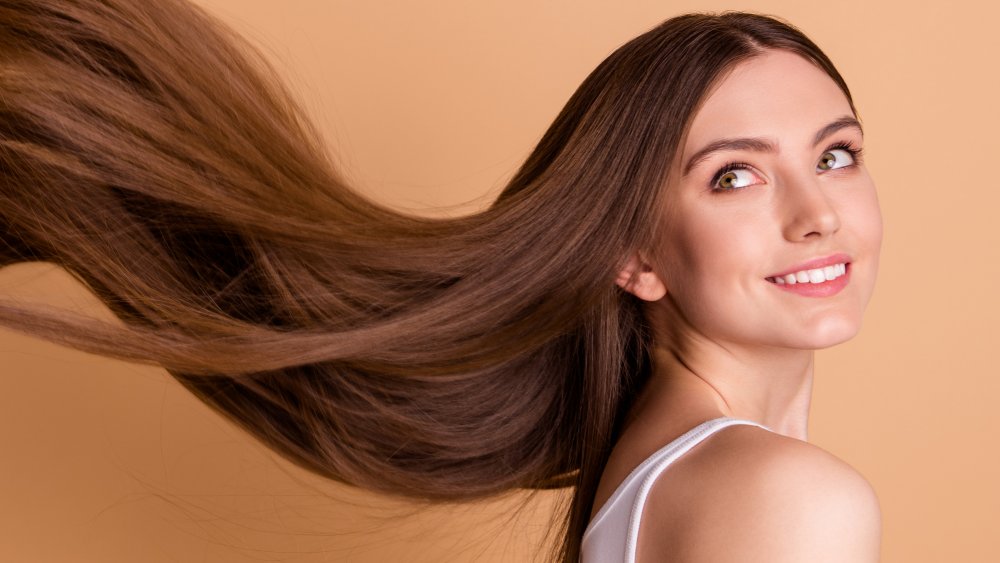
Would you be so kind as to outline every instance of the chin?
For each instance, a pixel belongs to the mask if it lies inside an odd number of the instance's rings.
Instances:
[[[825,317],[817,321],[813,326],[799,332],[797,337],[791,347],[801,349],[811,349],[816,350],[828,348],[845,342],[853,338],[861,331],[861,318],[847,318],[839,317]]]

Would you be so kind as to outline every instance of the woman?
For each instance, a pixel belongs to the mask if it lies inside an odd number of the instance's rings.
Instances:
[[[881,222],[874,187],[861,162],[862,133],[845,94],[829,76],[802,56],[783,50],[768,50],[736,65],[708,94],[693,117],[682,149],[672,163],[661,242],[651,253],[635,253],[617,281],[643,302],[655,343],[652,374],[631,410],[597,490],[595,506],[607,505],[591,523],[586,540],[603,544],[592,549],[608,562],[617,552],[638,553],[641,560],[723,561],[877,561],[879,557],[879,507],[870,485],[851,467],[805,441],[813,367],[813,350],[841,342],[856,334],[874,283],[881,237]],[[695,444],[734,422],[733,417],[753,422],[726,432],[687,454]],[[627,477],[632,488],[619,486],[613,502],[607,503],[613,488]],[[655,479],[680,454],[667,479]],[[680,440],[672,439],[697,426],[698,431]],[[724,534],[727,541],[710,541]],[[628,474],[643,462],[644,469]]]
[[[59,264],[91,288],[123,321],[115,326],[6,302],[0,306],[0,324],[91,352],[162,365],[194,394],[292,461],[321,475],[377,490],[431,500],[475,499],[521,487],[574,486],[557,557],[566,560],[791,561],[865,561],[878,559],[878,506],[870,487],[853,469],[804,441],[814,351],[854,335],[873,286],[881,232],[875,191],[860,159],[861,132],[847,86],[822,52],[791,25],[749,13],[675,17],[619,48],[585,80],[493,206],[468,217],[443,220],[407,216],[377,205],[343,185],[311,124],[260,56],[228,29],[183,0],[9,0],[0,2],[0,203],[2,263],[39,259]],[[652,470],[633,496],[627,486],[639,466]],[[690,449],[661,480],[658,473],[684,445]]]

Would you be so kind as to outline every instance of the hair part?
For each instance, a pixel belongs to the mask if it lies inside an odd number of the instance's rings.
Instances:
[[[672,18],[620,47],[586,78],[492,207],[461,218],[431,219],[408,215],[380,206],[344,184],[321,137],[276,72],[250,44],[203,10],[183,0],[0,0],[0,265],[26,261],[55,262],[94,292],[122,322],[114,324],[8,300],[0,301],[0,325],[92,353],[161,366],[201,400],[294,463],[323,476],[375,490],[433,501],[481,498],[517,488],[576,487],[561,525],[557,558],[576,562],[599,479],[625,415],[649,373],[652,338],[637,300],[613,283],[628,254],[654,243],[662,216],[667,174],[692,117],[712,86],[733,66],[770,48],[795,52],[825,70],[851,100],[848,88],[827,57],[797,29],[776,18],[751,13],[689,14]]]

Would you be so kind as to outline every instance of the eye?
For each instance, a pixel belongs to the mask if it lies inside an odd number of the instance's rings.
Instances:
[[[713,178],[711,184],[711,188],[715,191],[735,191],[761,182],[753,180],[760,180],[749,168],[748,164],[740,162],[733,162],[727,164],[716,173]]]
[[[845,143],[830,147],[821,157],[816,169],[823,171],[842,168],[858,163],[860,160],[861,149],[853,147]]]

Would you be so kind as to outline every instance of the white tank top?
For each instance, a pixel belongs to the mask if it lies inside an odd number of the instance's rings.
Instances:
[[[736,424],[747,424],[770,430],[765,426],[752,421],[727,417],[721,417],[701,423],[654,453],[631,472],[609,498],[590,522],[583,536],[581,550],[581,563],[634,563],[640,522],[646,498],[657,478],[669,465],[697,444],[718,430]]]

